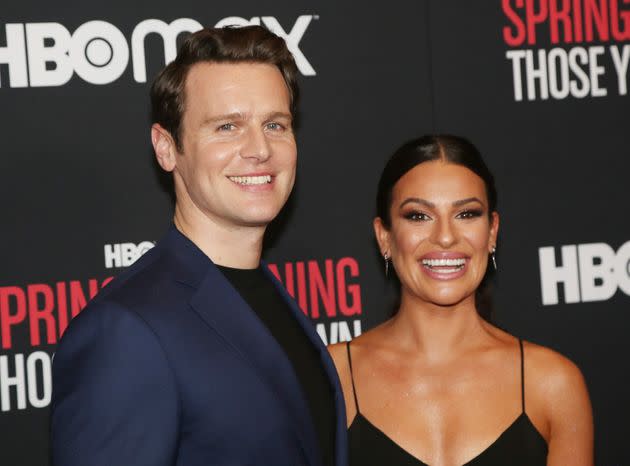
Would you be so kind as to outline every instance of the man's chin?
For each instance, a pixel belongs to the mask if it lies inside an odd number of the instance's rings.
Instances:
[[[265,228],[276,218],[279,213],[280,212],[266,213],[260,213],[253,215],[246,215],[239,218],[237,223],[242,227],[261,228]]]

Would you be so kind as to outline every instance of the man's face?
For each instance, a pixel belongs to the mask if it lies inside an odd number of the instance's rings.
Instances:
[[[178,208],[185,212],[189,221],[204,222],[209,221],[229,228],[234,227],[265,226],[277,215],[289,196],[295,180],[296,162],[296,145],[292,126],[289,91],[279,70],[273,65],[250,63],[226,64],[198,63],[189,70],[185,86],[186,101],[182,124],[181,152],[175,151],[173,168]]]

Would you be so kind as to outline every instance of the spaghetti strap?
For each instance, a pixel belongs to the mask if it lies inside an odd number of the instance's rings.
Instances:
[[[360,413],[358,401],[353,374],[352,365],[350,346],[350,341],[347,341],[346,344],[348,361],[350,372],[352,387],[353,394],[357,413],[358,415]]]
[[[524,354],[523,343],[522,339],[519,338],[520,355],[521,381],[521,396],[522,412],[525,413],[525,397],[524,374]]]

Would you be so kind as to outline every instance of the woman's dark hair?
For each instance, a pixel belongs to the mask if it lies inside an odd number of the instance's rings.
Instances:
[[[425,162],[437,160],[466,167],[480,177],[484,183],[488,201],[489,214],[496,211],[497,201],[497,194],[493,175],[488,168],[477,148],[465,138],[451,135],[426,135],[407,142],[397,149],[388,161],[381,175],[378,185],[376,201],[376,212],[382,223],[388,230],[391,226],[391,209],[393,188],[400,178],[416,166]],[[483,318],[490,320],[492,308],[488,279],[493,267],[488,267],[486,273],[476,293],[476,302],[478,311]]]

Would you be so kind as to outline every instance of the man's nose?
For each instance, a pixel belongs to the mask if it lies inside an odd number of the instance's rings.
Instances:
[[[248,158],[257,159],[260,163],[268,160],[271,155],[271,151],[268,139],[263,128],[249,128],[246,134],[244,144],[241,149],[241,158]]]

